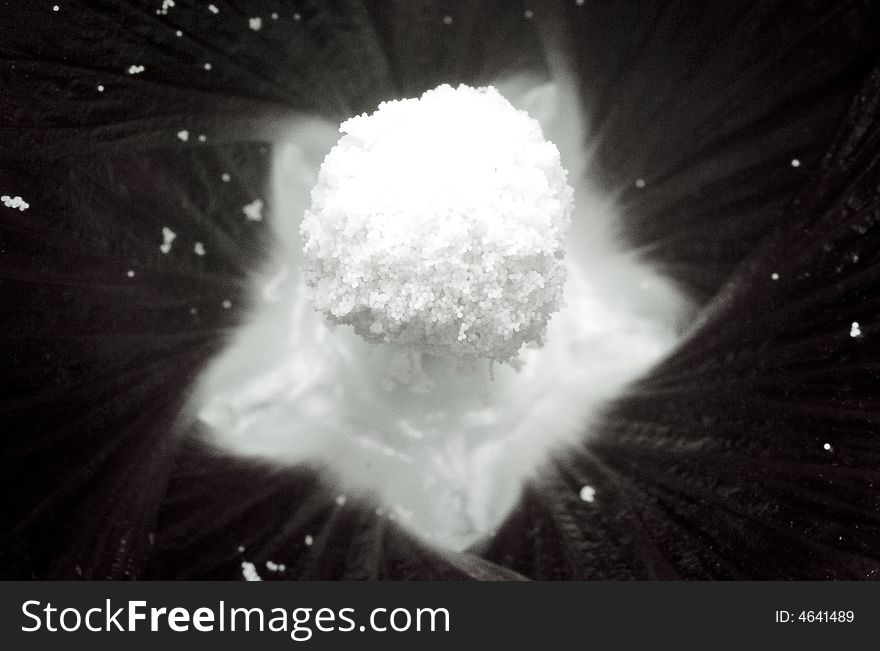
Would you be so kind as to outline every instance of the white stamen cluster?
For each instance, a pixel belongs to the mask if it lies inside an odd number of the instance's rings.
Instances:
[[[541,341],[550,316],[561,307],[564,280],[564,244],[574,199],[556,146],[544,139],[539,123],[515,108],[493,88],[451,87],[445,84],[416,98],[382,103],[373,114],[354,117],[341,124],[342,137],[325,159],[300,229],[304,244],[306,283],[312,288],[314,305],[333,322],[350,325],[366,340],[416,346],[424,351],[509,361],[526,342]]]

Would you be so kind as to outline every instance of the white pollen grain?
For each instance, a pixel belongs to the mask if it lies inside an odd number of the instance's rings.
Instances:
[[[159,247],[161,252],[166,255],[170,253],[172,246],[173,241],[176,239],[176,233],[168,227],[163,227],[162,232],[163,239],[163,243]]]
[[[242,574],[244,578],[248,581],[262,581],[262,579],[257,572],[255,565],[252,563],[244,560],[241,564]]]
[[[187,142],[189,139],[189,135],[190,135],[188,130],[182,130],[177,133],[177,138],[183,142]]]
[[[249,19],[248,23],[251,30],[255,31],[259,31],[262,27],[262,19],[259,17],[254,17]]]
[[[580,499],[585,502],[592,503],[595,501],[595,497],[596,491],[592,486],[586,485],[581,488],[579,493]]]
[[[206,253],[205,248],[202,242],[195,242],[194,247],[194,253],[199,256],[204,256]]]
[[[5,207],[13,209],[17,209],[22,213],[30,208],[30,204],[20,196],[3,195],[0,199]]]
[[[264,205],[263,200],[257,199],[243,207],[243,212],[248,220],[257,222],[262,221],[263,217],[262,210],[263,212]]]

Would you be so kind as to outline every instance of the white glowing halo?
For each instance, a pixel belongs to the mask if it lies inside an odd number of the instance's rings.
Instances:
[[[276,247],[255,282],[252,314],[226,349],[203,376],[196,409],[219,445],[234,453],[292,465],[304,463],[326,470],[344,495],[373,495],[381,502],[380,517],[394,518],[429,540],[461,549],[495,529],[518,498],[524,481],[553,449],[586,437],[597,410],[672,348],[678,340],[678,324],[691,308],[681,294],[656,271],[615,246],[617,209],[612,198],[591,187],[577,92],[562,82],[538,85],[524,77],[496,85],[512,103],[538,119],[547,138],[557,143],[575,189],[575,205],[566,263],[565,306],[550,321],[543,349],[522,348],[520,371],[501,365],[491,381],[487,366],[452,357],[424,356],[390,344],[368,344],[348,326],[333,326],[313,308],[300,268],[303,260],[298,218],[310,207],[309,190],[316,184],[319,165],[338,138],[337,126],[313,119],[296,120],[278,135],[273,176],[275,194],[266,204],[264,224],[272,229]]]

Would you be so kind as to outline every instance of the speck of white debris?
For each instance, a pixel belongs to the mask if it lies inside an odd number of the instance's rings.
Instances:
[[[204,246],[202,242],[195,242],[194,247],[194,251],[196,255],[200,256],[204,256],[206,252]]]
[[[859,322],[855,321],[851,324],[850,336],[854,338],[858,337],[862,334]]]
[[[189,134],[188,130],[182,130],[177,133],[178,140],[179,139],[184,142],[187,142],[189,138]]]
[[[774,281],[779,279],[779,274],[775,272],[774,271],[771,275],[771,279],[774,280]]]
[[[339,127],[343,135],[324,160],[301,225],[305,277],[315,308],[334,323],[351,325],[367,341],[412,346],[426,352],[507,362],[516,356],[523,344],[542,341],[550,318],[563,304],[565,245],[574,198],[556,146],[545,139],[537,121],[511,105],[496,89],[443,85],[416,98],[383,102],[373,114],[353,117]]]
[[[793,158],[790,163],[792,167],[796,168],[800,166],[800,160],[796,158]]]
[[[829,451],[833,450],[831,444],[826,442],[823,446],[824,450]]]
[[[17,209],[22,212],[27,211],[31,205],[20,196],[3,195],[0,200],[8,208]]]
[[[575,4],[578,6],[583,6],[585,1],[586,0],[576,0]]]
[[[132,75],[136,75],[142,73],[145,69],[145,67],[141,65],[132,65],[127,69],[128,74]]]
[[[443,17],[443,21],[444,25],[451,25],[453,22],[453,18],[448,15]]]
[[[306,535],[304,541],[305,545],[308,546],[312,546],[314,541],[312,535]]]
[[[238,551],[239,553],[243,553],[245,551],[245,547],[243,545],[239,545],[241,546],[238,546]]]
[[[54,5],[53,7],[53,11],[56,12],[58,12],[60,9],[59,5]]]
[[[266,566],[270,571],[275,572],[284,571],[287,567],[283,564],[279,564],[269,560],[266,561]]]
[[[340,506],[344,506],[345,505],[347,501],[347,497],[344,495],[338,495],[335,499],[336,504]]]
[[[532,19],[534,16],[534,14],[532,10],[526,10],[524,13],[524,17],[527,19]]]
[[[206,135],[202,134],[199,134],[198,139],[198,141],[202,143],[206,142],[207,138]]]
[[[219,9],[213,4],[209,4],[208,6],[208,10],[215,15],[219,13]]]
[[[253,563],[246,561],[242,561],[241,565],[243,577],[248,581],[263,581],[257,572],[255,566]]]
[[[99,84],[97,87],[97,90],[100,92],[104,92],[105,88],[104,86]]]
[[[297,13],[294,13],[293,15],[293,19],[296,21],[300,21],[301,19],[301,14]]]
[[[163,227],[162,232],[163,239],[163,243],[159,247],[161,252],[167,255],[171,250],[172,244],[176,237],[176,235],[171,229],[167,227]]]
[[[198,309],[194,306],[190,308],[189,312],[191,315],[195,315],[198,314]]]
[[[126,275],[128,276],[126,277],[132,278],[135,276],[135,272],[133,270],[129,270]]]
[[[263,217],[262,212],[264,205],[263,200],[257,199],[242,208],[246,218],[250,221],[262,221]]]
[[[644,188],[646,184],[645,180],[642,178],[638,178],[635,182],[636,187],[639,188]]]
[[[596,491],[592,486],[586,485],[581,488],[579,495],[581,500],[585,502],[592,503],[595,501],[595,497]]]
[[[206,71],[210,71],[212,68],[212,64],[209,62],[205,62],[207,63],[204,63],[203,67]]]
[[[167,15],[170,8],[172,8],[176,5],[174,0],[163,0],[162,5],[156,12],[159,15]]]
[[[227,299],[222,302],[222,307],[225,309],[230,309],[233,303],[229,300]]]
[[[228,182],[231,180],[231,176],[227,173],[223,173],[221,176],[222,181],[224,182]]]
[[[273,20],[277,20],[279,16],[278,13],[274,12],[272,12],[271,15],[271,19]]]
[[[177,37],[181,37],[183,36],[183,32],[181,30],[177,30],[175,33]]]
[[[259,31],[262,26],[262,19],[259,17],[249,18],[249,26],[251,30],[255,31]]]

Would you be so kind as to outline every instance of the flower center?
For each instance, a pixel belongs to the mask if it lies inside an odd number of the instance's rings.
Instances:
[[[277,149],[273,214],[277,250],[259,287],[254,315],[203,378],[198,416],[211,427],[218,444],[236,452],[290,465],[309,464],[327,472],[343,494],[376,496],[379,516],[397,519],[417,533],[440,544],[461,548],[490,533],[515,503],[524,482],[552,449],[583,439],[598,408],[671,348],[677,339],[676,322],[686,305],[677,292],[646,266],[616,250],[606,233],[614,219],[613,204],[579,186],[570,246],[565,250],[574,201],[557,148],[545,139],[540,125],[493,90],[446,86],[411,100],[385,103],[376,112],[343,122],[341,140],[335,128],[315,123],[294,127],[291,139]],[[559,108],[558,89],[548,85],[546,93],[556,129],[577,142],[579,125],[571,109]],[[578,147],[568,155],[581,179],[585,158]],[[291,215],[305,215],[299,229]]]
[[[438,353],[508,361],[516,356],[523,344],[540,341],[552,313],[560,308],[565,277],[564,240],[569,228],[573,195],[556,146],[545,140],[538,122],[510,104],[493,88],[440,87],[417,98],[382,103],[376,112],[346,120],[339,129],[344,134],[324,160],[301,229],[304,245],[306,283],[312,288],[314,305],[334,323],[353,325],[354,331],[369,341],[400,344]]]

